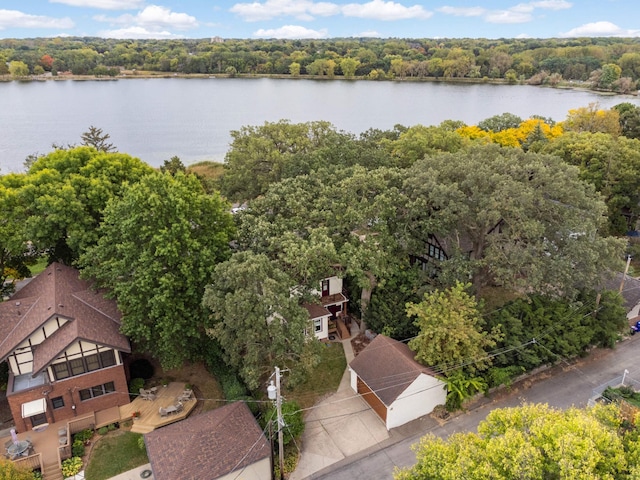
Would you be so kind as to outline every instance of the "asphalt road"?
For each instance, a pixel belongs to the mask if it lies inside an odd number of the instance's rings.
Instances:
[[[586,358],[570,362],[563,361],[554,367],[522,381],[512,387],[510,391],[499,392],[488,398],[480,400],[477,405],[466,412],[452,418],[443,424],[404,439],[392,445],[377,451],[366,451],[343,460],[311,476],[312,479],[350,480],[355,478],[378,479],[391,479],[395,467],[406,467],[415,463],[415,456],[410,446],[418,442],[420,437],[429,432],[445,438],[453,433],[475,431],[478,425],[492,409],[516,406],[524,402],[533,403],[545,403],[558,408],[567,408],[571,406],[585,407],[595,388],[622,375],[628,369],[627,379],[640,381],[640,334],[622,341],[612,350],[596,349]]]

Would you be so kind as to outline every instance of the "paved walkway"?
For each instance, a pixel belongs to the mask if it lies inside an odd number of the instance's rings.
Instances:
[[[337,392],[322,401],[307,413],[305,420],[306,427],[302,438],[301,455],[297,468],[290,476],[290,480],[301,480],[324,468],[356,453],[379,445],[390,437],[385,425],[364,400],[351,389],[349,368],[344,373]],[[342,340],[347,364],[354,358],[351,339]],[[352,331],[352,335],[357,333],[357,326],[353,321]]]

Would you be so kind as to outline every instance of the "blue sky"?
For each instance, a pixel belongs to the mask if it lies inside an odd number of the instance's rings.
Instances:
[[[19,38],[69,36],[94,36],[114,38],[205,38],[218,36],[224,38],[332,38],[336,37],[423,38],[536,38],[594,36],[640,37],[640,3],[636,0],[535,0],[531,1],[399,0],[85,0],[0,0],[0,38]]]

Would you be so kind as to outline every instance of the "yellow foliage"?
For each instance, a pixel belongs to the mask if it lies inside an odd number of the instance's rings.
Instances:
[[[471,140],[484,139],[490,140],[491,136],[489,132],[483,130],[477,126],[465,126],[457,129],[456,132],[463,137],[471,139]]]

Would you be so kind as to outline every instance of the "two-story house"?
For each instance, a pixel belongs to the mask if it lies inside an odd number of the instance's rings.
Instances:
[[[127,337],[120,333],[120,314],[115,301],[105,298],[104,293],[94,289],[91,283],[80,279],[78,270],[58,263],[53,263],[7,301],[0,303],[0,361],[7,361],[9,368],[7,397],[17,431],[25,431],[44,424],[62,421],[81,415],[129,403],[127,381],[122,355],[131,351]]]
[[[329,339],[332,334],[338,332],[339,328],[338,323],[343,321],[347,314],[347,305],[348,299],[343,292],[343,279],[336,276],[333,276],[322,279],[319,283],[320,290],[314,290],[311,292],[318,296],[319,303],[307,303],[303,306],[308,310],[312,326],[311,331],[318,339],[323,340]],[[341,329],[345,332],[349,329]]]

